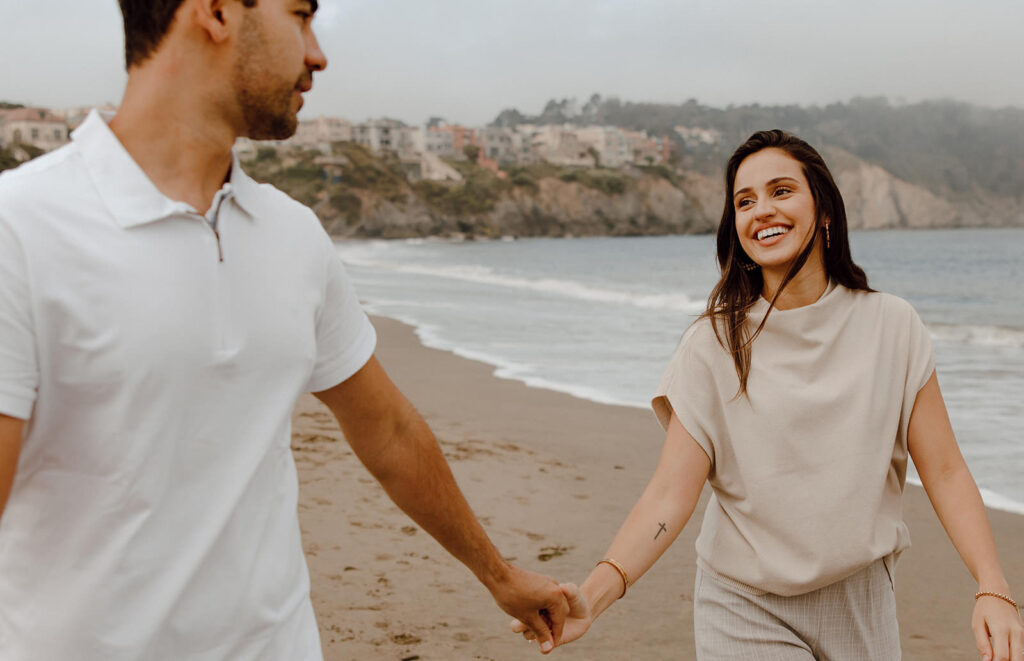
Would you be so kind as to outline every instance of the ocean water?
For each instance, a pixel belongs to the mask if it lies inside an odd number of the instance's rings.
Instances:
[[[494,365],[498,376],[596,401],[646,408],[664,368],[685,329],[704,308],[706,298],[717,279],[712,235],[630,238],[541,239],[457,243],[433,240],[343,242],[336,246],[368,311],[411,324],[425,344]],[[989,506],[1024,513],[1024,229],[860,232],[850,237],[854,259],[866,270],[872,287],[903,297],[913,304],[933,335],[940,383],[962,451]]]

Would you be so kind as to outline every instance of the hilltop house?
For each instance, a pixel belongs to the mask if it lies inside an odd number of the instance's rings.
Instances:
[[[13,148],[22,145],[29,145],[45,151],[50,151],[59,147],[68,142],[68,129],[63,119],[48,110],[40,108],[17,108],[5,111],[0,116],[0,139],[4,144]]]

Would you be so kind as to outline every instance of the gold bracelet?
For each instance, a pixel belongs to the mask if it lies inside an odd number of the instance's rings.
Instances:
[[[598,562],[596,566],[603,563],[611,566],[618,572],[622,579],[623,583],[623,588],[622,593],[619,598],[620,599],[624,597],[629,586],[629,582],[627,573],[624,567],[617,561],[611,558],[605,558]]]
[[[1002,600],[1008,603],[1018,610],[1020,609],[1017,603],[1009,596],[994,592],[986,591],[981,591],[975,594],[975,600],[983,596],[988,596],[997,598]]]

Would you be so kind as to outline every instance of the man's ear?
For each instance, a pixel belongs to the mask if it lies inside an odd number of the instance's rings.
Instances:
[[[231,31],[229,26],[239,18],[237,10],[242,4],[225,0],[186,0],[190,6],[189,12],[194,23],[199,29],[206,33],[213,43],[221,43],[228,39]]]

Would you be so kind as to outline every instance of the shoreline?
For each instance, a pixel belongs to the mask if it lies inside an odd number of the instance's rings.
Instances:
[[[431,425],[469,502],[502,553],[518,565],[568,581],[581,582],[602,553],[649,478],[660,452],[662,433],[652,413],[638,408],[604,405],[493,376],[494,367],[422,345],[411,327],[387,318],[372,317],[379,334],[378,356],[391,376]],[[395,508],[345,445],[332,418],[313,397],[304,396],[294,415],[294,446],[301,484],[299,512],[326,661],[349,659],[539,659],[536,648],[507,633],[507,620],[473,576]],[[921,488],[910,486],[903,499],[914,545],[902,557],[897,572],[897,598],[905,659],[964,659],[976,654],[969,626],[975,585],[942,530]],[[595,661],[675,657],[693,658],[692,589],[695,564],[693,545],[699,526],[699,510],[660,562],[579,641],[556,652],[563,658]],[[989,510],[1003,566],[1012,588],[1024,589],[1024,516]]]
[[[486,356],[455,346],[451,343],[442,339],[425,325],[409,317],[381,313],[374,310],[373,305],[364,303],[364,307],[372,317],[386,318],[411,328],[417,339],[424,347],[449,353],[464,359],[490,366],[493,370],[493,377],[518,382],[532,388],[569,395],[581,400],[602,405],[626,407],[649,412],[649,406],[614,399],[587,387],[548,381],[540,377],[523,376],[515,373],[515,369],[507,362],[491,356]],[[987,508],[1024,517],[1024,502],[1020,502],[993,489],[979,487],[984,502]],[[920,488],[924,485],[916,477],[908,475],[906,482]],[[1021,332],[1016,329],[1010,329],[1016,332]]]

